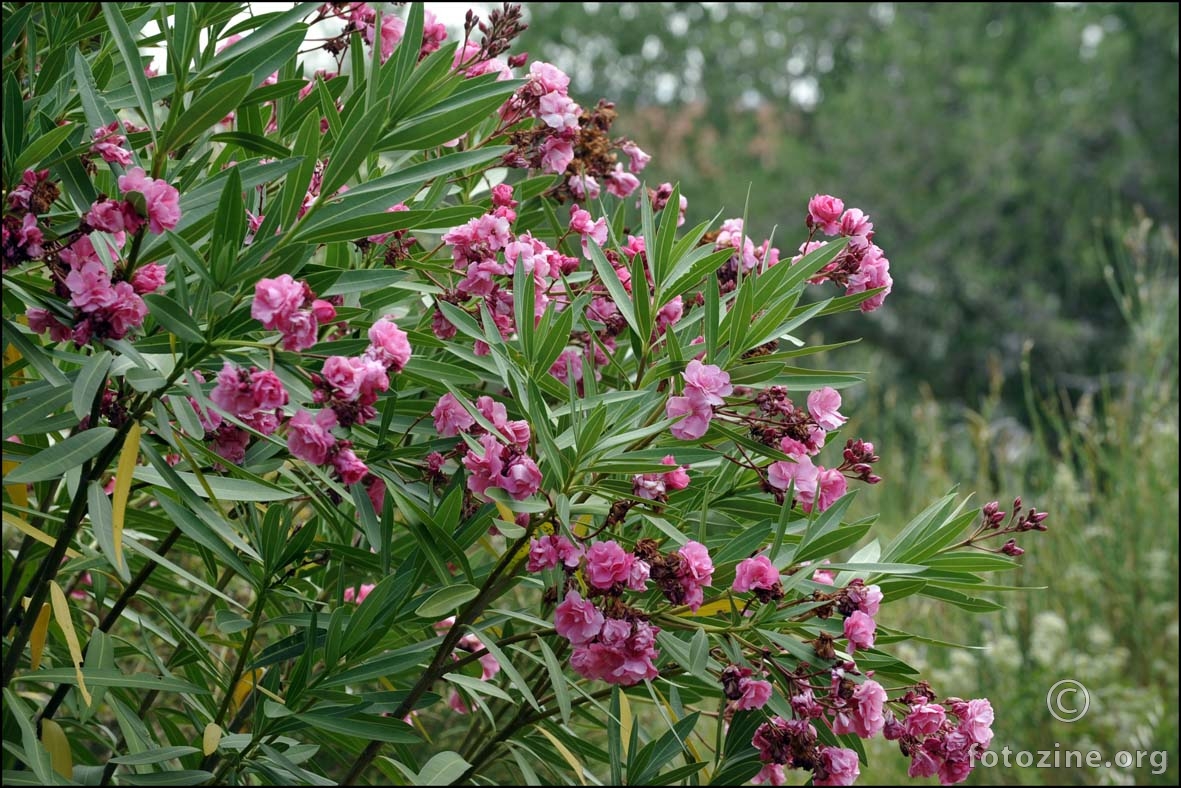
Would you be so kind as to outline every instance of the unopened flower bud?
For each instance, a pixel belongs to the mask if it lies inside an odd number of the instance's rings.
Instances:
[[[1001,549],[1002,553],[1009,556],[1016,557],[1021,555],[1024,553],[1023,549],[1017,546],[1015,539],[1010,539],[1005,543]]]

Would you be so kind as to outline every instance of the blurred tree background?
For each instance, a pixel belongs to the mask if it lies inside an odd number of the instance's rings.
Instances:
[[[1125,327],[1092,250],[1097,243],[1114,243],[1100,220],[1139,206],[1158,224],[1176,229],[1178,213],[1178,7],[1174,4],[989,4],[566,3],[525,5],[532,18],[523,47],[571,73],[575,96],[614,99],[621,113],[617,127],[654,155],[647,181],[680,180],[693,222],[708,219],[721,204],[727,216],[746,216],[756,242],[779,224],[776,243],[787,256],[802,240],[806,199],[816,192],[834,194],[870,213],[897,280],[887,310],[832,326],[833,340],[865,332],[892,381],[928,384],[940,400],[972,403],[989,390],[990,365],[999,362],[1009,403],[1022,402],[1017,370],[1023,344],[1032,339],[1034,379],[1043,390],[1095,391],[1103,373],[1118,370],[1127,347]]]

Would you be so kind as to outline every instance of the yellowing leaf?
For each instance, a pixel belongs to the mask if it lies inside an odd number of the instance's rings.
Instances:
[[[205,756],[209,756],[213,754],[217,748],[223,733],[221,727],[212,722],[207,724],[204,730],[202,740],[202,751]]]
[[[691,611],[686,608],[684,612],[678,614],[679,616],[688,617],[698,617],[711,616],[730,612],[732,608],[732,604],[728,598],[724,598],[719,600],[703,605],[695,612]]]
[[[78,683],[78,689],[86,705],[90,706],[92,702],[92,697],[85,684],[82,668],[83,657],[79,641],[70,616],[70,610],[68,601],[62,589],[54,580],[50,582],[50,594],[53,610],[53,614],[64,634],[72,662],[76,672]]]
[[[515,520],[515,515],[502,501],[494,501],[496,508],[501,519],[512,524]]]
[[[546,736],[574,771],[579,780],[582,785],[586,785],[586,781],[583,773],[583,767],[579,759],[559,740],[545,728],[539,726],[537,730]]]
[[[572,530],[575,536],[580,537],[585,537],[588,532],[587,530],[592,521],[590,514],[585,514],[574,518],[574,523]]]
[[[243,702],[254,688],[257,681],[261,680],[266,671],[266,668],[257,668],[243,674],[234,688],[229,709],[229,714],[231,718],[235,715]]]
[[[117,468],[112,503],[112,524],[114,551],[114,562],[117,567],[123,566],[123,535],[125,511],[136,465],[138,458],[141,433],[141,425],[137,422],[132,425],[127,434]]]
[[[630,707],[630,702],[625,693],[621,691],[619,694],[620,706],[620,727],[622,751],[625,758],[628,754],[628,749],[630,744],[633,724],[633,716]]]
[[[45,748],[50,753],[52,768],[57,774],[67,779],[72,779],[73,773],[72,755],[69,743],[60,725],[51,719],[42,719],[41,724],[41,741]]]
[[[5,485],[5,489],[13,503],[24,508],[28,508],[28,501],[27,488],[25,484],[12,484]],[[2,472],[5,477],[21,463],[10,460],[4,460],[2,463]]]
[[[55,539],[42,531],[32,526],[22,518],[7,512],[2,512],[3,522],[15,528],[23,533],[44,544],[52,546],[56,543]],[[66,555],[71,558],[77,558],[81,557],[81,553],[71,548],[66,548]]]
[[[40,610],[37,614],[37,618],[30,635],[30,670],[36,670],[40,667],[41,659],[47,635],[50,618],[50,607],[49,603],[43,603]],[[30,600],[26,597],[24,601],[26,610]]]

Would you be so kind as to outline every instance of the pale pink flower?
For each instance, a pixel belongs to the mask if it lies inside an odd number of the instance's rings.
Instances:
[[[330,431],[338,423],[335,413],[330,409],[326,408],[313,415],[311,411],[301,410],[288,422],[288,448],[292,455],[313,465],[321,465],[327,460],[329,450],[335,445],[335,438]]]
[[[913,707],[903,722],[906,734],[912,736],[919,736],[937,733],[946,719],[946,714],[943,706],[936,704],[924,703]]]
[[[376,584],[363,584],[358,588],[350,587],[345,589],[343,593],[343,600],[347,603],[353,603],[360,605],[372,591],[376,586]]]
[[[818,511],[824,511],[847,492],[847,481],[841,472],[836,469],[826,469],[817,465],[818,470],[817,485],[817,491],[815,505]],[[808,512],[812,509],[810,504],[803,504],[804,511]]]
[[[824,387],[809,394],[807,400],[808,409],[814,420],[824,429],[830,431],[836,429],[848,420],[839,411],[842,402],[840,394],[834,389],[830,387]]]
[[[261,321],[265,329],[275,329],[279,327],[279,323],[288,319],[301,308],[305,295],[305,289],[303,283],[296,281],[287,273],[273,279],[260,279],[255,285],[255,294],[251,308],[251,317]]]
[[[882,730],[885,724],[885,718],[883,714],[884,705],[887,699],[886,690],[878,683],[870,678],[853,689],[852,705],[853,731],[862,738],[870,738]]]
[[[441,396],[431,413],[437,432],[443,437],[454,437],[461,432],[465,432],[475,425],[475,420],[467,410],[450,392]]]
[[[785,766],[781,764],[771,763],[765,763],[760,771],[751,780],[752,784],[757,785],[761,785],[782,786],[786,784]]]
[[[542,144],[541,149],[542,157],[541,162],[543,172],[552,173],[563,173],[574,158],[574,151],[572,143],[568,140],[558,137],[550,136]]]
[[[857,753],[853,750],[835,747],[821,746],[820,751],[820,761],[814,773],[813,784],[819,786],[851,786],[859,775],[859,761]]]
[[[816,194],[808,203],[808,227],[819,227],[826,235],[836,235],[840,230],[840,223],[841,215],[844,210],[844,202],[838,198],[827,195]]]
[[[131,279],[131,283],[137,294],[143,294],[152,293],[164,284],[166,279],[166,267],[158,263],[148,263],[137,268]]]
[[[564,601],[555,608],[554,618],[555,628],[558,634],[568,639],[575,646],[587,643],[597,636],[604,626],[604,616],[591,601],[585,600],[574,590],[569,590],[566,595]]]
[[[542,475],[534,460],[527,455],[517,455],[507,466],[504,470],[499,485],[516,500],[523,500],[536,493],[541,486]]]
[[[134,167],[126,174],[119,177],[118,182],[120,190],[124,192],[140,192],[144,197],[149,228],[152,233],[159,234],[168,229],[175,229],[180,219],[179,191],[163,180],[148,178],[142,168]]]
[[[985,698],[968,700],[965,713],[956,715],[960,717],[960,730],[973,742],[983,747],[988,747],[993,737],[991,727],[994,721],[994,712],[989,700]]]
[[[462,461],[469,474],[467,481],[468,488],[473,492],[482,495],[489,486],[500,486],[502,478],[501,473],[504,467],[503,458],[505,447],[493,436],[489,434],[480,435],[479,442],[483,450],[483,455],[477,454],[469,448]]]
[[[739,680],[739,689],[742,694],[735,703],[735,709],[739,711],[763,708],[772,695],[772,685],[766,680],[756,680],[745,677]]]
[[[332,459],[333,466],[341,479],[345,484],[353,484],[361,481],[368,472],[368,467],[356,455],[351,448],[343,448],[336,452]]]
[[[742,593],[756,589],[769,590],[779,581],[780,576],[778,571],[766,555],[759,555],[740,561],[736,569],[736,576],[731,589],[737,593]]]
[[[690,388],[696,389],[709,405],[721,405],[725,403],[723,397],[732,393],[733,389],[729,374],[714,365],[706,365],[697,360],[691,360],[682,375],[686,384],[686,392]]]
[[[634,141],[626,140],[620,147],[622,151],[629,157],[631,172],[637,175],[641,173],[650,161],[651,156],[643,151]]]
[[[667,455],[661,460],[662,464],[670,466],[675,466],[673,470],[663,474],[665,483],[668,489],[675,491],[685,489],[690,483],[690,479],[687,472],[689,466],[682,466],[677,463],[673,455]]]
[[[635,558],[632,554],[625,551],[613,540],[595,542],[586,552],[586,566],[585,571],[587,582],[597,588],[608,590],[616,583],[625,583],[629,578]]]
[[[858,610],[852,613],[844,622],[844,635],[848,640],[850,653],[854,652],[859,648],[865,649],[873,646],[875,638],[876,623],[872,617]]]
[[[609,193],[620,198],[627,198],[639,188],[640,182],[636,176],[629,172],[625,171],[622,164],[616,164],[615,169],[605,175],[606,188]]]
[[[670,431],[673,436],[682,440],[695,440],[700,438],[706,433],[713,416],[712,406],[698,390],[686,386],[686,396],[671,396],[666,405],[666,416],[669,418],[686,417],[670,426]]]

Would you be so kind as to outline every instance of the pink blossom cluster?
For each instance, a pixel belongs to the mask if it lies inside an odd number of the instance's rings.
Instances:
[[[381,15],[380,33],[377,29],[377,11],[365,3],[355,3],[352,8],[350,19],[352,26],[360,31],[366,44],[373,46],[376,38],[380,39],[380,47],[381,59],[383,63],[391,56],[394,50],[401,41],[405,32],[405,21],[393,13],[385,12]]]
[[[772,695],[772,687],[769,681],[762,678],[753,678],[754,672],[751,668],[734,665],[729,665],[723,670],[721,678],[725,697],[734,703],[733,707],[735,711],[752,710],[764,707]]]
[[[685,604],[695,613],[704,601],[704,588],[711,586],[714,567],[706,546],[692,539],[672,554],[675,559],[671,577],[657,579],[666,597],[675,604]],[[671,582],[659,582],[664,579]]]
[[[512,72],[509,63],[498,57],[489,58],[482,57],[483,49],[478,43],[468,40],[456,50],[452,66],[455,71],[462,72],[465,77],[471,78],[491,73],[498,74],[497,82],[512,78]]]
[[[106,338],[121,339],[132,330],[141,326],[147,314],[147,307],[141,296],[160,287],[164,281],[164,267],[154,262],[143,266],[132,276],[132,281],[116,280],[99,257],[93,244],[96,236],[82,235],[60,254],[60,259],[68,265],[63,284],[70,297],[68,304],[76,309],[72,328],[59,321],[49,310],[37,307],[28,310],[29,326],[38,333],[48,332],[54,341],[72,339],[78,345]],[[116,251],[108,246],[111,253]]]
[[[740,269],[744,274],[756,271],[762,271],[779,263],[779,249],[770,246],[770,239],[765,239],[761,245],[756,246],[750,237],[744,234],[744,221],[738,217],[723,221],[715,242],[715,250],[731,248],[735,253],[719,273],[724,283],[736,278],[736,272]]]
[[[136,166],[118,178],[119,189],[125,194],[136,193],[142,195],[144,202],[148,227],[151,233],[158,234],[175,228],[179,222],[181,215],[178,190],[163,180],[148,177],[142,168]]]
[[[812,459],[806,455],[792,454],[794,462],[777,461],[768,466],[768,481],[772,487],[783,491],[794,485],[795,495],[805,512],[811,512],[813,508],[823,511],[847,492],[847,482],[840,470],[812,464]]]
[[[324,408],[314,413],[301,408],[287,423],[287,445],[291,455],[313,465],[331,464],[338,477],[346,484],[353,484],[363,481],[368,474],[368,467],[354,452],[350,441],[337,439],[332,431],[338,424],[337,416],[331,408]]]
[[[283,336],[282,347],[290,351],[300,351],[312,348],[316,344],[319,325],[332,322],[336,314],[335,308],[329,301],[318,299],[305,282],[295,280],[289,274],[282,274],[276,278],[263,278],[257,282],[250,316],[260,321],[267,330],[279,330]]]
[[[901,722],[892,717],[885,723],[884,734],[886,739],[899,741],[902,751],[912,759],[907,774],[913,778],[937,776],[941,785],[953,785],[964,781],[972,770],[977,752],[989,748],[993,735],[994,712],[988,699],[965,700],[958,698],[947,698],[944,705],[933,703],[926,695],[910,692],[903,700],[909,708],[908,714]],[[949,711],[959,722],[952,722]]]
[[[673,185],[667,181],[658,185],[657,189],[649,190],[649,199],[651,200],[653,212],[657,213],[665,208],[673,193]],[[687,199],[683,194],[679,195],[677,227],[684,225],[688,203]],[[635,158],[632,159],[634,173],[640,171],[635,168]],[[624,149],[627,153],[626,143]]]
[[[401,372],[411,355],[411,348],[406,334],[388,317],[383,317],[374,323],[369,330],[370,345],[362,355],[355,357],[331,356],[325,360],[320,373],[312,375],[314,403],[326,405],[334,411],[339,425],[348,428],[356,424],[365,424],[377,414],[374,406],[380,393],[388,390],[390,384],[389,371]]]
[[[618,586],[634,591],[642,591],[646,590],[651,568],[648,562],[625,550],[614,540],[602,540],[594,543],[585,553],[584,575],[589,586],[609,592]]]
[[[566,571],[572,571],[578,568],[584,555],[584,551],[581,546],[577,545],[562,535],[554,534],[531,539],[528,560],[526,568],[528,572],[535,573],[561,565]]]
[[[538,61],[531,64],[527,83],[517,90],[501,108],[500,113],[505,123],[515,123],[529,116],[541,120],[546,133],[540,139],[535,156],[542,171],[549,173],[563,173],[574,159],[574,146],[579,137],[581,107],[568,96],[569,76],[551,64]],[[609,185],[607,187],[622,190],[622,184]]]
[[[106,126],[95,129],[93,136],[94,142],[90,148],[90,152],[99,156],[108,163],[116,163],[125,167],[131,164],[133,160],[131,153],[127,148],[127,138],[119,131],[139,131],[131,122],[125,121],[121,124],[117,121],[113,121]]]
[[[620,617],[607,617],[592,601],[583,599],[577,591],[571,589],[555,610],[555,630],[569,640],[574,648],[570,658],[571,667],[583,677],[626,686],[660,675],[653,662],[660,655],[655,646],[656,636],[659,630],[641,616],[629,610]]]
[[[473,409],[469,403],[462,403],[452,393],[442,395],[431,412],[437,432],[444,437],[453,437],[463,433],[475,436],[482,453],[469,448],[461,461],[469,473],[467,484],[472,492],[483,495],[489,487],[498,487],[519,501],[535,494],[540,487],[542,476],[537,464],[527,453],[532,431],[524,420],[508,420],[506,407],[487,396],[479,396]],[[495,428],[497,434],[487,433],[468,408],[476,410]]]
[[[724,397],[734,392],[729,375],[715,365],[706,365],[695,359],[690,361],[682,376],[685,382],[684,395],[671,397],[666,406],[666,415],[670,418],[684,417],[670,427],[671,434],[682,440],[696,440],[705,434],[714,413],[713,406],[724,405]]]
[[[280,425],[282,409],[289,401],[288,392],[273,371],[238,367],[227,361],[218,375],[216,384],[210,393],[210,399],[223,411],[235,417],[251,428],[265,435],[273,434]],[[210,411],[207,417],[214,452],[230,463],[241,464],[251,437],[247,431],[223,420],[220,414]]]
[[[885,723],[884,709],[887,698],[886,690],[878,683],[870,678],[854,687],[848,700],[842,697],[840,692],[834,690],[830,695],[833,699],[833,712],[832,731],[838,735],[852,733],[862,738],[870,738],[883,730]],[[841,680],[834,671],[834,687],[838,687]]]
[[[38,215],[47,213],[59,194],[59,189],[49,178],[49,169],[39,171],[24,170],[21,180],[7,195],[7,202],[12,211],[4,213],[2,225],[3,271],[31,260],[40,259],[44,253],[44,234],[38,222]]]
[[[864,212],[855,208],[845,209],[843,201],[833,196],[817,194],[809,202],[806,223],[813,235],[817,230],[828,236],[843,236],[849,239],[848,245],[838,256],[809,281],[815,283],[832,281],[845,287],[847,296],[873,289],[884,288],[881,292],[862,302],[860,308],[862,312],[870,312],[880,307],[891,290],[893,281],[889,271],[889,262],[881,248],[873,243],[873,224]],[[811,234],[791,262],[796,263],[809,253],[824,246],[826,242],[813,240]]]
[[[662,464],[675,467],[670,472],[637,474],[633,477],[633,494],[641,498],[654,501],[666,501],[668,491],[677,491],[685,489],[689,484],[690,480],[687,471],[689,466],[678,465],[673,455],[667,455],[661,460]]]
[[[759,726],[751,740],[765,766],[754,781],[759,784],[782,785],[786,782],[785,768],[803,768],[811,770],[813,785],[852,785],[859,775],[859,758],[854,750],[817,744],[817,729],[806,719],[786,719],[776,716]]]

